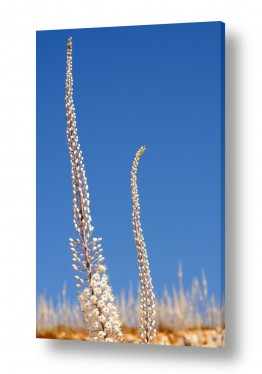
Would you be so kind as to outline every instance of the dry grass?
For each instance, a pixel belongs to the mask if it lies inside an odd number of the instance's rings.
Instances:
[[[220,307],[216,304],[214,296],[208,297],[207,282],[203,272],[201,284],[197,279],[194,279],[190,290],[184,291],[182,270],[180,266],[179,271],[179,289],[173,288],[171,293],[166,288],[161,298],[156,300],[156,311],[157,333],[155,344],[170,345],[213,347],[222,347],[224,344],[224,337],[225,333],[224,324],[224,304]],[[66,295],[66,288],[64,287],[61,298],[59,295],[56,307],[54,307],[52,300],[47,300],[44,294],[38,298],[37,311],[37,337],[41,338],[79,340],[88,340],[88,335],[83,328],[82,318],[78,304],[71,304]],[[125,337],[125,342],[130,343],[138,343],[138,322],[140,317],[139,312],[139,288],[136,298],[131,285],[128,292],[123,291],[118,299],[118,303],[121,319],[123,322],[123,330]]]

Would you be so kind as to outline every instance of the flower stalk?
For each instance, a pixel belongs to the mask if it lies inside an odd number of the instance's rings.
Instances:
[[[75,109],[73,99],[72,55],[72,38],[70,37],[67,44],[67,50],[65,99],[66,113],[68,146],[70,157],[73,192],[73,207],[74,217],[73,222],[78,235],[77,239],[69,239],[73,260],[72,268],[81,274],[75,276],[78,296],[80,302],[83,319],[85,326],[91,340],[111,342],[118,341],[122,341],[123,337],[118,311],[115,305],[115,299],[108,281],[107,269],[104,262],[102,243],[101,245],[102,238],[92,237],[94,229],[90,212],[90,200],[83,156],[79,142],[76,121]]]
[[[152,344],[156,336],[155,321],[155,296],[153,292],[152,278],[151,278],[148,258],[145,241],[142,232],[140,217],[140,210],[139,197],[137,183],[137,170],[139,161],[146,148],[144,145],[138,151],[134,159],[131,171],[131,186],[133,206],[132,219],[134,237],[137,251],[140,285],[141,292],[140,293],[140,325],[139,329],[140,335],[140,343],[145,344]]]

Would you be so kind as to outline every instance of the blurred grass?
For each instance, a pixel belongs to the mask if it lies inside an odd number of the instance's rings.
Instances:
[[[183,284],[183,275],[181,265],[178,272],[179,282],[179,289],[173,288],[170,294],[166,288],[161,298],[156,299],[156,321],[157,333],[156,344],[166,344],[196,346],[219,347],[224,345],[225,308],[223,303],[221,307],[217,306],[214,296],[208,296],[207,280],[203,271],[201,284],[196,277],[192,283],[191,289],[185,291]],[[61,292],[63,294],[59,295],[55,308],[52,299],[47,300],[44,294],[38,297],[36,326],[37,332],[37,337],[42,338],[59,339],[88,340],[88,335],[83,328],[82,319],[79,304],[70,302],[66,294],[66,285]],[[131,285],[127,293],[123,290],[120,296],[117,300],[124,332],[128,343],[138,343],[138,322],[140,318],[139,297],[139,287],[137,291],[137,297],[134,297],[134,293]]]

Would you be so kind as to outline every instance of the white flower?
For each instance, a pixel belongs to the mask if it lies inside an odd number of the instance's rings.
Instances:
[[[95,273],[92,277],[92,281],[94,278],[95,281],[99,281],[100,279],[100,275],[97,273]]]
[[[141,225],[140,220],[140,211],[138,190],[137,183],[137,168],[140,158],[146,149],[143,145],[137,152],[132,166],[131,177],[132,196],[133,202],[132,220],[133,226],[133,230],[136,241],[137,252],[138,256],[139,269],[140,285],[141,289],[140,312],[141,316],[140,329],[140,336],[143,343],[152,343],[154,337],[151,331],[152,329],[152,321],[155,320],[155,311],[151,303],[151,301],[149,304],[144,302],[144,296],[150,299],[150,301],[155,297],[152,291],[152,282],[150,274],[147,252],[145,242],[143,237]],[[146,329],[149,333],[149,335],[145,337],[141,335]]]
[[[105,265],[99,265],[98,268],[98,272],[100,272],[100,273],[105,271],[106,269]]]
[[[106,321],[106,317],[104,315],[100,315],[99,317],[99,321],[102,323],[104,323]]]
[[[114,296],[111,294],[109,294],[108,297],[108,299],[110,302],[114,302]]]
[[[99,300],[97,303],[97,304],[99,307],[103,307],[104,305],[104,304],[103,300]]]
[[[90,299],[93,303],[96,303],[97,301],[97,297],[94,295],[92,295]]]
[[[104,307],[103,309],[103,313],[106,315],[109,315],[110,311],[108,307]]]
[[[105,288],[107,285],[107,283],[103,278],[100,282],[100,287]]]
[[[107,284],[108,277],[101,279],[99,274],[104,274],[107,268],[100,263],[105,260],[101,254],[102,250],[100,242],[103,238],[90,238],[95,228],[91,224],[90,205],[87,180],[84,168],[84,160],[77,133],[75,109],[73,99],[72,55],[72,38],[69,38],[67,48],[66,89],[65,103],[66,107],[66,121],[67,127],[66,131],[70,158],[72,183],[73,189],[73,223],[80,239],[73,240],[71,237],[69,241],[73,255],[73,262],[78,263],[81,265],[72,264],[73,269],[82,272],[86,272],[87,279],[82,278],[75,276],[78,282],[77,288],[81,287],[81,283],[85,284],[85,280],[88,286],[84,286],[82,291],[77,292],[81,307],[81,312],[86,325],[87,330],[91,339],[103,341],[106,334],[103,330],[99,320],[99,316],[103,324],[108,322],[108,330],[112,324],[110,320],[110,308],[106,307],[109,314],[100,316],[100,310],[104,309],[107,300],[107,295],[110,290]],[[108,341],[115,341],[120,335],[113,331],[107,336]]]
[[[97,316],[99,316],[99,311],[96,307],[92,312],[93,316],[99,317]]]
[[[97,286],[94,290],[95,294],[98,296],[100,296],[102,292],[100,288],[98,287]]]
[[[98,333],[98,337],[101,338],[102,338],[107,334],[103,331],[99,331]]]
[[[111,329],[112,327],[112,325],[110,321],[108,321],[105,323],[105,327],[108,329]]]

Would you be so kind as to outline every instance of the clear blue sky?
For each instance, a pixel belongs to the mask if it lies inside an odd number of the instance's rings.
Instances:
[[[132,231],[131,218],[132,206],[130,186],[130,171],[134,155],[140,146],[146,145],[147,149],[140,162],[138,176],[141,207],[141,218],[156,294],[161,295],[166,284],[170,290],[172,285],[177,285],[178,261],[182,262],[185,288],[189,288],[194,277],[201,277],[201,268],[205,269],[209,290],[219,302],[224,289],[224,24],[220,22],[199,23],[46,31],[37,31],[37,294],[45,291],[55,299],[66,280],[70,300],[75,300],[75,273],[71,266],[71,253],[68,247],[68,237],[77,237],[72,223],[72,194],[69,155],[67,147],[64,96],[67,37],[73,36],[73,59],[74,97],[80,142],[83,152],[90,191],[91,211],[96,236],[103,236],[103,246],[112,286],[117,295],[124,288],[128,289],[130,280],[135,284],[138,278],[136,252]]]

